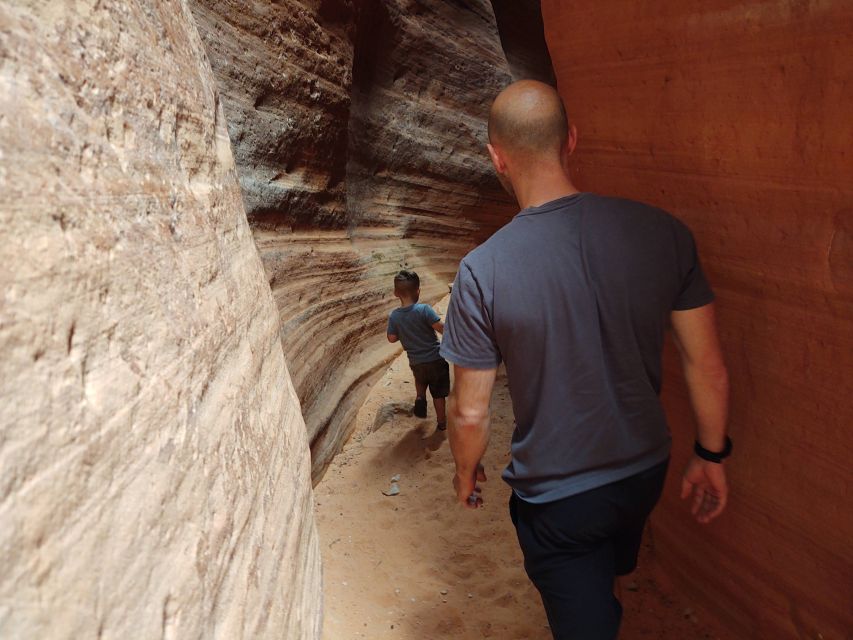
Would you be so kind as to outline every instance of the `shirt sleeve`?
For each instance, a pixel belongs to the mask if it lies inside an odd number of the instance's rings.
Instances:
[[[396,333],[397,329],[393,313],[389,315],[387,328],[386,333],[390,335],[397,335]]]
[[[678,223],[677,235],[679,264],[680,272],[682,276],[680,289],[677,295],[672,310],[687,310],[707,305],[715,299],[715,295],[708,282],[702,269],[693,235],[685,225]]]
[[[436,323],[441,321],[441,319],[437,312],[429,305],[424,305],[423,313],[425,318],[431,327],[433,325]]]
[[[475,369],[494,369],[501,363],[501,355],[495,340],[492,323],[484,303],[482,289],[464,260],[460,265],[453,287],[450,301],[446,315],[444,332],[440,350],[441,356],[459,366]]]

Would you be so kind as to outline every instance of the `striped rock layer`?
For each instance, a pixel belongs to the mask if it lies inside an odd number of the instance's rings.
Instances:
[[[192,5],[218,81],[250,223],[281,315],[282,342],[302,407],[311,444],[316,479],[349,435],[349,426],[368,389],[400,347],[389,346],[384,338],[386,318],[397,302],[391,295],[393,275],[403,267],[415,269],[422,278],[421,300],[433,302],[445,295],[463,254],[509,219],[516,210],[494,177],[486,151],[486,115],[493,97],[511,78],[490,4],[484,0],[460,2],[399,0],[297,0],[244,2],[193,0]]]

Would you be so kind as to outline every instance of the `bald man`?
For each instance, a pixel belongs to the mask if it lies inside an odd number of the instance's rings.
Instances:
[[[455,365],[455,384],[450,414],[450,442],[456,465],[454,485],[460,504],[473,509],[483,505],[478,483],[486,479],[480,462],[489,438],[489,402],[499,363],[505,363],[515,419],[510,462],[502,476],[512,487],[510,512],[524,556],[526,572],[540,592],[554,638],[588,640],[617,638],[622,608],[614,593],[614,578],[634,570],[644,525],[662,491],[670,454],[670,436],[659,398],[662,374],[661,355],[666,331],[671,328],[680,352],[698,428],[694,452],[682,479],[682,497],[692,496],[692,511],[698,522],[707,523],[723,512],[728,494],[723,462],[732,447],[726,433],[728,380],[715,327],[713,293],[704,277],[690,229],[664,211],[636,202],[577,191],[569,177],[568,160],[577,142],[576,128],[569,125],[561,98],[552,87],[531,80],[513,84],[496,97],[490,113],[488,151],[501,182],[522,208],[513,220],[461,261],[448,309],[441,355]]]

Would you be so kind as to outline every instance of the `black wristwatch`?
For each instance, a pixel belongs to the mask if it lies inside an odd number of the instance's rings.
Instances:
[[[725,445],[723,451],[719,452],[713,452],[706,449],[697,441],[695,442],[694,451],[697,456],[707,461],[717,463],[721,463],[726,458],[731,455],[733,447],[732,440],[727,436],[725,440]]]

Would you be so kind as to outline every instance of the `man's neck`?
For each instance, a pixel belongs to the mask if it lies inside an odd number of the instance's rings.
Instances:
[[[567,196],[579,193],[567,175],[561,171],[544,171],[540,173],[535,172],[521,176],[513,182],[513,188],[519,205],[521,209],[540,206],[548,202]]]

